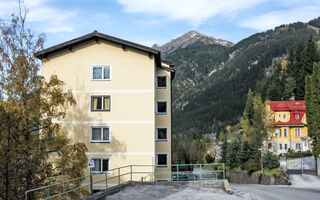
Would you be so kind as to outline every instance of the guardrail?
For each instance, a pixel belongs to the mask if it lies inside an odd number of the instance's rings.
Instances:
[[[160,165],[130,165],[112,169],[99,173],[92,174],[61,182],[29,190],[25,192],[25,200],[38,199],[44,199],[48,200],[53,199],[79,199],[93,194],[94,186],[99,186],[95,188],[101,190],[106,190],[109,188],[122,183],[130,181],[149,181],[153,182],[161,180],[182,181],[195,181],[210,180],[225,179],[225,165],[222,163],[212,163],[210,164],[174,164],[166,166]]]

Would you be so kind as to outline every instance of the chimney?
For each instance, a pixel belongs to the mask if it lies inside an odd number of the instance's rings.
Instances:
[[[295,96],[291,96],[289,100],[292,101],[296,100],[295,99]]]

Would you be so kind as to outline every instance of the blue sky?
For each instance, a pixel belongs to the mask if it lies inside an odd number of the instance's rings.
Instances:
[[[155,43],[163,44],[190,30],[196,30],[200,32],[214,37],[228,40],[235,43],[255,33],[267,30],[279,25],[299,21],[306,22],[312,19],[320,16],[320,0],[25,0],[25,6],[29,9],[28,18],[28,23],[36,33],[45,33],[47,40],[45,46],[48,47],[74,38],[96,30],[103,33],[149,46]],[[0,19],[7,20],[12,12],[17,12],[18,5],[16,0],[0,0]]]

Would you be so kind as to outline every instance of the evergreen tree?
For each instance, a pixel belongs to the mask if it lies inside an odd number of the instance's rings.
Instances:
[[[240,167],[240,156],[241,144],[241,140],[240,136],[237,136],[235,140],[230,144],[229,151],[229,165],[231,169],[233,169],[239,167]]]
[[[313,146],[313,152],[314,156],[318,157],[320,154],[320,62],[316,63],[314,63],[313,68],[313,72],[311,76],[306,77],[306,115],[308,127],[308,132],[309,136],[313,139],[312,148]]]
[[[246,134],[250,134],[251,130],[252,122],[251,120],[253,115],[253,94],[251,90],[252,89],[249,89],[246,102],[246,105],[243,113],[243,117],[242,117],[240,122],[241,124],[241,126]]]
[[[318,48],[316,42],[314,41],[314,37],[311,35],[310,35],[306,44],[306,46],[303,53],[303,64],[304,68],[305,76],[308,75],[312,74],[313,70],[313,66],[314,62],[319,62],[320,58],[320,56]]]
[[[244,140],[241,145],[241,148],[239,153],[239,157],[241,165],[241,168],[245,168],[245,164],[250,158],[251,153],[251,149],[247,140]]]
[[[294,90],[295,92],[296,88],[296,82],[294,78],[295,77],[289,77],[285,79],[284,90],[284,95],[285,99],[289,99],[290,97],[295,96]]]
[[[225,136],[223,142],[222,146],[221,157],[221,162],[227,164],[225,165],[229,166],[229,157],[228,153],[229,149],[229,145],[226,137]]]

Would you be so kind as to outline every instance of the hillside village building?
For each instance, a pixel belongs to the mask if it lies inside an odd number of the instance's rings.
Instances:
[[[272,116],[274,126],[272,136],[272,151],[278,154],[285,153],[291,150],[295,152],[299,152],[311,151],[311,141],[309,136],[308,138],[308,131],[306,117],[306,113],[305,100],[292,100],[288,101],[268,101],[269,106]]]
[[[161,60],[160,51],[138,44],[110,36],[94,31],[94,32],[46,49],[37,53],[36,57],[42,60],[42,75],[47,79],[52,75],[56,75],[65,83],[64,87],[65,91],[70,90],[78,104],[67,109],[66,116],[63,121],[55,121],[60,123],[72,141],[84,143],[88,147],[87,157],[95,163],[90,173],[102,173],[107,170],[129,165],[159,165],[154,171],[159,172],[168,172],[159,175],[156,179],[171,180],[171,170],[169,166],[171,159],[171,86],[175,71],[171,62]],[[89,175],[89,168],[85,172]]]

